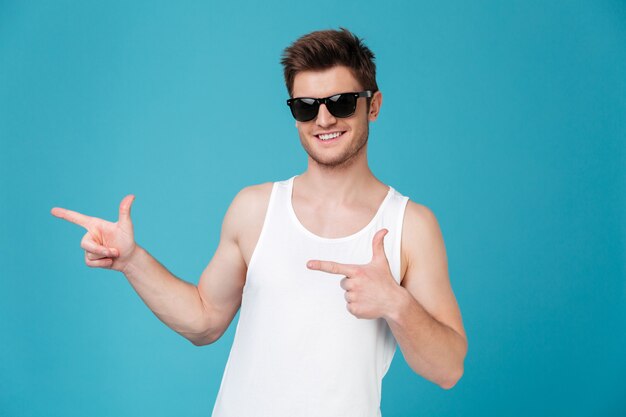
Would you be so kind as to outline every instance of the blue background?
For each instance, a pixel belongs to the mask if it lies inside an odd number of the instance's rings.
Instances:
[[[0,1],[0,416],[210,416],[239,316],[219,342],[199,349],[163,325],[141,301],[120,272],[86,267],[80,242],[85,230],[49,214],[56,205],[115,222],[120,199],[132,192],[136,197],[132,213],[137,241],[179,277],[195,283],[217,247],[222,218],[234,195],[246,185],[285,179],[306,169],[306,157],[284,100],[287,96],[279,61],[283,48],[307,31],[345,26],[363,38],[377,56],[378,82],[385,99],[379,120],[371,125],[369,159],[374,175],[435,212],[445,238],[452,284],[462,312],[470,345],[463,378],[452,390],[444,390],[411,371],[398,350],[383,384],[382,416],[626,416],[626,76],[626,4],[622,1],[537,1],[361,2],[172,2]]]

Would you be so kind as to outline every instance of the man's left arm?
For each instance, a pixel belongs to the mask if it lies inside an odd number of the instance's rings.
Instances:
[[[345,293],[347,311],[361,319],[385,319],[396,339],[407,362],[415,372],[447,389],[452,388],[463,374],[463,364],[467,349],[467,342],[459,309],[448,278],[447,262],[443,238],[434,214],[427,207],[408,201],[405,213],[402,231],[402,256],[407,266],[404,277],[399,285],[393,276],[384,249],[384,237],[389,230],[381,229],[374,235],[372,245],[372,261],[366,264],[345,264],[334,261],[312,259],[307,262],[307,268],[346,276],[338,282]]]
[[[405,275],[397,289],[392,306],[383,317],[387,322],[409,366],[417,373],[446,389],[452,388],[462,376],[468,346],[460,311],[449,280],[446,252],[442,234],[435,216],[427,207],[408,200],[402,229],[402,253],[407,266]]]

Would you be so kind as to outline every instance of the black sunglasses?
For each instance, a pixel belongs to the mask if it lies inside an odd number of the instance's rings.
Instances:
[[[333,116],[341,118],[350,117],[355,111],[358,97],[372,97],[372,91],[366,90],[367,91],[342,93],[324,98],[312,98],[304,97],[287,99],[287,103],[291,110],[292,115],[297,121],[304,122],[314,119],[317,115],[321,104],[325,104],[328,110]]]

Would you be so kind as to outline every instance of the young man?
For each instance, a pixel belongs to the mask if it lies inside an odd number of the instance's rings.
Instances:
[[[285,50],[282,60],[290,107],[301,142],[308,155],[308,170],[289,179],[246,187],[236,195],[225,216],[218,248],[196,286],[176,278],[144,249],[135,243],[130,211],[134,196],[126,196],[121,202],[117,224],[64,209],[52,208],[52,214],[85,227],[88,231],[82,241],[87,266],[120,270],[152,311],[167,325],[197,345],[212,344],[224,333],[241,305],[239,320],[212,417],[281,417],[380,416],[381,384],[398,345],[412,370],[446,389],[453,387],[462,375],[467,341],[458,305],[450,285],[443,239],[434,214],[426,207],[412,201],[375,177],[367,164],[368,123],[377,119],[383,99],[376,83],[374,56],[358,37],[344,29],[313,32],[302,37]]]

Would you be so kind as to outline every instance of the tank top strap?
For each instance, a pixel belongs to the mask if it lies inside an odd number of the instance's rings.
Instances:
[[[275,182],[273,188],[264,228],[271,229],[274,236],[281,236],[285,238],[294,239],[294,243],[303,238],[307,241],[324,246],[334,246],[342,251],[341,247],[348,245],[359,247],[369,247],[369,256],[371,256],[371,244],[374,234],[379,230],[386,227],[389,231],[384,240],[384,245],[392,273],[397,282],[401,283],[401,237],[405,210],[409,197],[403,195],[393,187],[389,185],[389,191],[370,223],[352,235],[338,238],[326,238],[316,235],[305,228],[294,213],[292,202],[293,182],[297,174],[287,179]]]
[[[402,278],[401,273],[401,242],[404,216],[409,197],[405,196],[392,187],[390,199],[385,206],[381,216],[381,222],[380,226],[377,230],[381,228],[385,228],[389,230],[388,234],[385,237],[384,245],[392,273],[397,283],[401,283]]]

